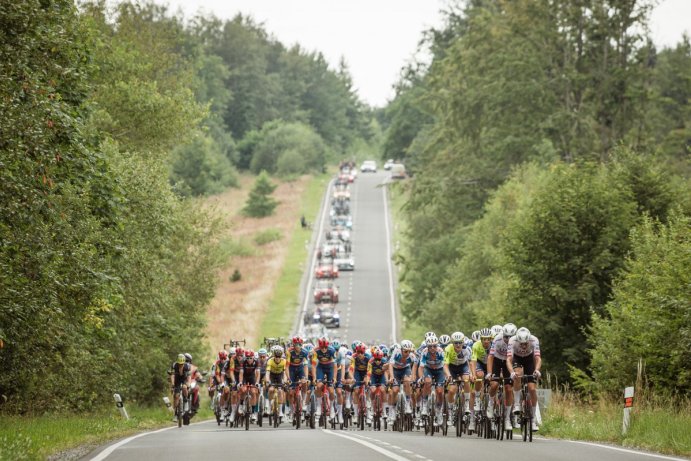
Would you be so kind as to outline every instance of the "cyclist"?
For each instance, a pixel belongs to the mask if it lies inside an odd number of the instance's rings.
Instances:
[[[243,388],[241,392],[240,399],[242,399],[248,391],[251,396],[250,403],[252,407],[251,422],[254,423],[257,419],[257,415],[258,391],[256,386],[260,383],[260,373],[259,362],[253,350],[249,349],[245,351],[245,359],[240,370],[239,379],[238,381]]]
[[[479,341],[480,341],[480,330],[475,330],[471,335],[470,341],[471,343],[471,348],[473,344]]]
[[[188,390],[192,375],[190,364],[186,362],[186,358],[184,354],[178,354],[176,361],[171,366],[169,371],[171,388],[174,398],[174,407],[177,411],[180,394],[181,393],[186,399],[188,395]]]
[[[323,392],[325,386],[332,403],[335,398],[333,386],[337,368],[336,357],[336,352],[325,336],[318,340],[318,348],[314,349],[315,362],[312,367],[313,373],[317,380],[316,385],[316,417],[320,416],[322,411],[321,401]],[[330,412],[332,420],[334,417],[333,412]],[[322,380],[326,379],[325,384]],[[327,411],[330,409],[323,409]]]
[[[456,331],[450,336],[452,343],[447,346],[444,352],[444,370],[448,380],[457,380],[459,379],[463,381],[464,403],[464,413],[469,414],[470,384],[469,380],[470,374],[469,362],[471,358],[471,349],[466,346],[465,335],[461,332]],[[460,410],[454,407],[455,398],[458,387],[455,382],[449,385],[449,392],[447,398],[450,410],[448,424],[453,425],[456,410]]]
[[[337,424],[343,421],[343,409],[344,397],[343,386],[348,383],[350,376],[349,370],[351,362],[351,356],[348,355],[349,350],[337,340],[333,340],[331,345],[336,352],[336,363],[337,367],[336,372],[336,422]]]
[[[498,325],[493,325],[490,329],[493,338],[494,338],[502,334],[503,331],[503,327],[504,326],[496,324]]]
[[[436,425],[440,425],[442,421],[441,406],[442,406],[444,378],[445,378],[444,369],[444,351],[438,347],[439,342],[437,336],[429,336],[426,341],[426,347],[421,354],[420,364],[423,368],[424,382],[422,403],[421,414],[425,416],[428,412],[427,405],[427,398],[431,391],[431,386],[433,382],[435,386],[437,406],[435,410],[437,417]]]
[[[489,355],[487,361],[488,377],[504,377],[505,413],[505,427],[511,428],[511,409],[513,402],[512,381],[506,364],[508,345],[510,338],[516,334],[516,327],[513,323],[508,323],[502,327],[502,334],[495,337],[490,349]],[[495,402],[495,396],[500,383],[496,381],[491,381],[489,394],[490,398],[488,404],[488,418],[492,418]]]
[[[196,379],[197,384],[204,379],[197,366],[193,364],[193,359],[191,353],[184,353],[186,361],[190,366],[191,372],[191,381]],[[192,403],[191,408],[191,415],[193,416],[197,413],[199,406],[200,402],[199,395],[199,386],[195,385],[193,389]]]
[[[370,401],[373,401],[374,392],[377,387],[386,385],[387,380],[389,373],[389,364],[383,351],[379,348],[375,348],[372,353],[372,357],[368,363],[366,382],[369,387],[369,395]],[[388,414],[388,403],[385,395],[382,400],[383,408],[383,416],[386,418]],[[367,420],[371,422],[371,414],[368,414]]]
[[[264,416],[268,416],[269,410],[268,385],[267,387],[265,379],[266,377],[266,365],[269,359],[268,353],[266,348],[262,347],[257,352],[257,357],[259,365],[260,375],[259,373],[260,379],[259,383],[261,386],[261,388],[264,395],[264,408],[262,409]]]
[[[217,358],[212,365],[208,385],[208,392],[209,396],[212,400],[212,407],[213,405],[213,398],[218,389],[218,387],[225,383],[225,379],[222,375],[222,371],[225,367],[228,361],[228,353],[225,349],[218,352]],[[224,407],[224,396],[222,392],[221,399],[221,407]]]
[[[268,392],[270,401],[274,398],[274,394],[278,391],[279,413],[279,417],[283,417],[283,411],[284,395],[282,387],[284,382],[289,380],[287,364],[287,360],[283,356],[283,348],[279,345],[274,345],[271,349],[272,357],[266,361],[266,365],[265,380],[268,384]]]
[[[469,431],[475,431],[475,423],[474,416],[480,409],[480,395],[484,378],[487,371],[486,367],[487,359],[491,344],[492,334],[490,328],[483,328],[479,331],[480,337],[480,341],[474,343],[471,350],[472,352],[470,366],[471,375],[475,380],[475,390],[470,397],[472,409],[469,427]]]
[[[353,390],[355,391],[360,388],[364,384],[369,365],[369,360],[372,358],[367,349],[366,345],[358,341],[355,348],[355,352],[352,357],[354,385]],[[359,408],[358,410],[358,405],[354,405],[355,412],[355,416],[357,419]]]
[[[395,405],[397,399],[401,384],[403,384],[405,399],[405,410],[406,414],[412,414],[411,399],[412,390],[411,387],[411,380],[412,368],[417,364],[417,358],[414,353],[414,346],[412,342],[408,340],[402,340],[400,347],[392,349],[391,358],[391,379],[393,386],[389,401],[390,405]]]
[[[514,398],[515,405],[513,413],[517,413],[521,402],[521,385],[522,377],[526,376],[531,402],[532,430],[537,431],[538,429],[535,418],[535,408],[537,403],[536,380],[540,378],[541,356],[538,338],[530,333],[527,328],[523,327],[518,329],[515,335],[509,339],[507,354],[506,366],[512,380],[513,380]]]
[[[245,357],[245,352],[241,347],[236,347],[234,356],[230,358],[228,365],[225,371],[225,375],[229,379],[231,386],[230,396],[231,400],[231,411],[230,420],[234,422],[238,406],[238,398],[239,392],[238,385],[240,381],[240,373]]]
[[[298,386],[302,386],[303,394],[307,394],[307,385],[305,379],[307,375],[308,368],[307,363],[308,358],[307,353],[302,346],[304,342],[303,338],[299,336],[292,337],[292,347],[289,348],[286,354],[286,359],[289,366],[289,379],[291,383],[291,389],[294,389]],[[300,408],[301,402],[294,402],[294,395],[291,391],[290,398],[291,404],[296,408]],[[292,417],[300,417],[300,415],[292,415]]]
[[[439,337],[439,345],[442,349],[446,349],[447,346],[451,343],[451,339],[449,335],[444,334]]]

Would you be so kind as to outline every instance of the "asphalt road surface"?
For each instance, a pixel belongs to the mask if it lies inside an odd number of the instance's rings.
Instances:
[[[451,430],[446,437],[437,434],[433,437],[425,436],[424,432],[396,433],[389,431],[326,430],[294,429],[285,423],[278,429],[251,427],[249,431],[218,426],[215,421],[194,423],[182,428],[172,427],[135,436],[98,449],[85,458],[98,461],[135,460],[149,461],[158,460],[234,459],[243,458],[258,461],[289,460],[314,461],[363,461],[389,459],[400,461],[448,460],[471,457],[475,458],[505,456],[513,461],[558,460],[568,461],[681,459],[600,445],[547,439],[536,437],[532,443],[524,443],[517,433],[512,441],[485,440],[470,435],[456,438]],[[342,326],[338,334],[342,339],[379,340],[389,343],[396,337],[395,321],[392,317],[392,296],[389,237],[390,224],[387,220],[384,189],[377,186],[386,180],[388,173],[380,172],[375,174],[359,174],[352,188],[353,227],[352,238],[356,269],[353,273],[343,272],[339,280]],[[311,299],[311,282],[307,277],[306,296]],[[209,404],[204,396],[203,404]]]

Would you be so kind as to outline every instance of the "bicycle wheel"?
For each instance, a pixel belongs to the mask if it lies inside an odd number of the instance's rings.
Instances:
[[[435,396],[437,392],[433,389],[430,397],[430,401],[428,404],[430,408],[428,412],[429,413],[430,429],[430,436],[433,436],[435,432],[436,412],[436,400]]]
[[[449,411],[447,399],[445,398],[443,399],[442,410],[442,425],[441,429],[442,435],[447,436],[448,430],[448,420],[449,416],[448,411]]]
[[[244,406],[245,412],[244,418],[245,416],[245,431],[249,430],[250,421],[251,417],[250,418],[251,412],[251,408],[249,395],[248,394],[245,398],[245,402]]]
[[[176,414],[177,412],[177,416],[178,428],[182,427],[183,423],[183,408],[182,395],[178,395],[178,402],[177,409]]]

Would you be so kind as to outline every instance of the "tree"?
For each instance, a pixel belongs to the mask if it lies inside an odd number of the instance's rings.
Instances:
[[[279,203],[270,196],[277,186],[271,183],[268,175],[266,171],[262,171],[258,176],[246,202],[243,212],[246,216],[259,218],[269,216],[273,213],[275,208]]]
[[[667,225],[646,216],[642,223],[631,232],[632,251],[626,262],[625,269],[614,282],[613,297],[605,306],[604,312],[593,314],[593,324],[588,336],[591,345],[592,369],[595,381],[601,390],[612,393],[620,393],[622,388],[633,384],[636,379],[638,360],[642,359],[644,363],[646,384],[657,394],[687,395],[691,387],[691,361],[688,354],[691,344],[688,333],[691,328],[691,298],[688,293],[691,282],[691,219],[677,212],[672,212]]]

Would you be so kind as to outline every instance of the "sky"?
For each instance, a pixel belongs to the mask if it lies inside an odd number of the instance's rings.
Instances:
[[[252,16],[256,22],[263,24],[266,31],[287,47],[297,44],[308,51],[320,51],[335,70],[342,56],[348,64],[355,88],[361,99],[373,107],[384,107],[394,96],[393,85],[398,81],[401,69],[415,57],[423,31],[443,26],[440,11],[447,7],[449,0],[154,0],[161,4],[168,4],[173,12],[181,10],[187,19],[197,13],[211,13],[223,19],[230,19],[238,13]],[[652,15],[650,27],[654,42],[659,46],[672,46],[680,40],[684,31],[691,34],[691,0],[660,0]],[[425,54],[418,55],[418,59],[425,59]]]

